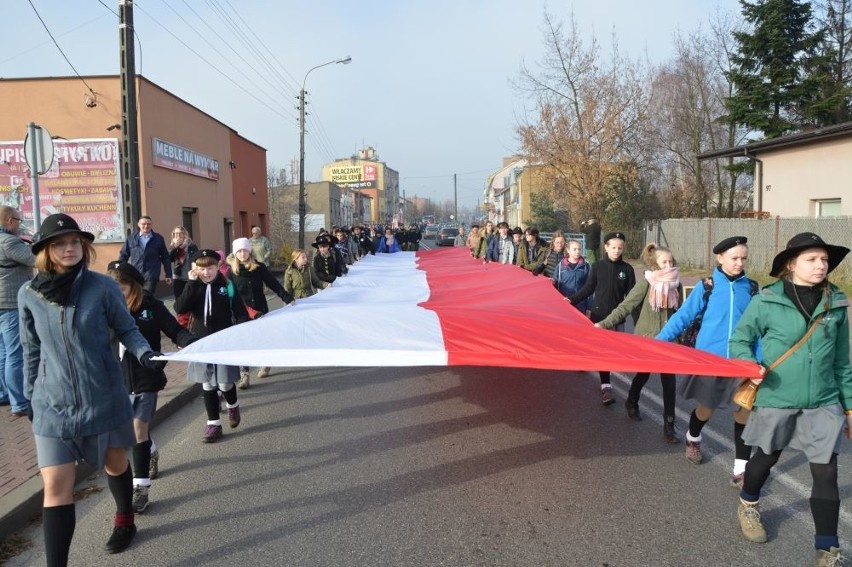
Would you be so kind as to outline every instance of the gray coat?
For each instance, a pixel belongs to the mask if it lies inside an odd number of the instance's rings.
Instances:
[[[111,348],[113,339],[120,340],[137,359],[152,349],[138,329],[118,286],[110,277],[83,269],[74,281],[67,305],[63,306],[49,301],[31,288],[31,282],[22,287],[18,293],[21,341],[23,346],[25,375],[24,394],[31,402],[34,414],[33,431],[36,435],[68,439],[107,433],[132,419],[132,409],[123,380],[121,366]]]
[[[33,277],[33,267],[35,260],[30,248],[20,237],[0,229],[0,309],[17,309],[18,305],[17,297],[20,287]]]

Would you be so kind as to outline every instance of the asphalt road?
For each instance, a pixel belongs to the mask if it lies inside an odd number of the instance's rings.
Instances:
[[[154,431],[161,453],[161,476],[151,489],[152,505],[137,521],[140,531],[131,549],[116,557],[99,550],[110,530],[113,505],[101,475],[91,479],[77,508],[77,526],[71,554],[71,565],[476,566],[633,566],[812,565],[812,524],[808,508],[809,472],[803,456],[790,452],[775,469],[762,503],[771,542],[761,545],[743,541],[735,516],[737,493],[729,484],[731,415],[719,412],[705,430],[706,463],[696,467],[684,459],[683,445],[668,446],[661,439],[659,380],[652,379],[641,402],[646,418],[641,424],[629,421],[621,404],[602,408],[596,374],[484,368],[332,368],[274,371],[271,376],[241,393],[243,423],[213,446],[200,442],[205,417],[199,397]],[[13,560],[9,565],[44,565],[40,527],[28,529],[34,548]],[[847,443],[840,467],[842,497],[849,497],[852,481]],[[841,519],[841,541],[851,541],[852,519],[845,509]],[[625,399],[626,379],[614,376],[619,403]],[[685,428],[686,406],[679,406],[679,432]]]

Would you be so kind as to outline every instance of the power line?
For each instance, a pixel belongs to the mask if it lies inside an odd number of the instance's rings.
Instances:
[[[259,98],[253,93],[240,84],[194,49],[185,42],[161,23],[137,3],[135,6],[146,15],[155,23],[162,28],[177,41],[182,45],[188,49],[201,60],[242,91],[280,117],[287,119],[292,119],[292,116],[288,117]]]
[[[45,30],[50,37],[54,44],[75,74],[81,81],[96,99],[97,95],[93,89],[89,86],[79,73],[61,48],[48,27],[31,0],[27,1],[35,13]]]

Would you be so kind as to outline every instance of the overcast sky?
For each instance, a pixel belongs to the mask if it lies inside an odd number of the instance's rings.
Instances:
[[[298,158],[299,136],[295,98],[310,68],[349,55],[350,65],[331,65],[312,71],[306,81],[309,117],[306,150],[306,179],[318,181],[323,163],[350,156],[365,145],[374,146],[380,159],[400,173],[402,192],[438,200],[453,199],[453,173],[459,174],[459,207],[473,207],[481,197],[487,175],[500,167],[502,158],[516,152],[519,145],[514,130],[526,102],[511,85],[523,60],[532,65],[542,54],[542,18],[545,8],[559,20],[567,21],[573,12],[581,30],[596,37],[607,50],[615,33],[622,51],[660,64],[671,57],[674,33],[694,31],[718,11],[739,14],[738,0],[580,0],[573,2],[543,2],[539,0],[380,0],[376,1],[326,0],[295,2],[288,0],[135,0],[138,72],[267,149],[268,164],[287,169]],[[119,73],[117,0],[3,0],[3,49],[0,53],[0,77],[71,76],[75,74],[51,40],[29,2],[36,8],[71,63],[82,76]],[[22,138],[29,118],[21,117]]]

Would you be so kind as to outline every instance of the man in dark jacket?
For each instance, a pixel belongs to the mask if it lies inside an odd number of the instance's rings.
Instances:
[[[143,275],[145,282],[143,288],[150,293],[155,294],[160,277],[161,267],[166,276],[165,280],[166,284],[171,284],[172,270],[170,254],[163,237],[152,229],[152,221],[150,216],[141,216],[138,222],[139,231],[130,235],[121,249],[118,260],[122,262],[128,262],[132,265]]]
[[[314,270],[320,280],[329,284],[333,283],[336,278],[343,275],[341,266],[339,264],[338,255],[334,250],[332,246],[332,237],[326,234],[321,234],[316,239],[312,246],[317,249],[313,259],[313,264]]]

